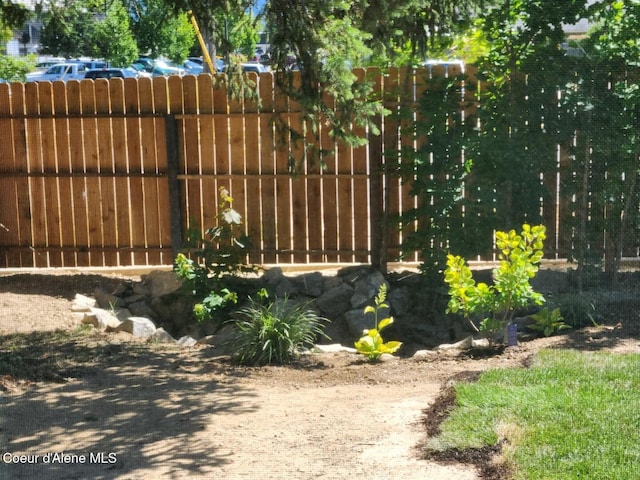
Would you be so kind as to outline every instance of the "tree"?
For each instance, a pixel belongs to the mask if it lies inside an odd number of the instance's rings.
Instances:
[[[92,45],[92,55],[98,57],[103,58],[114,66],[121,67],[129,66],[138,56],[138,49],[130,29],[129,16],[121,3],[117,2],[113,2],[105,13],[105,18],[96,23],[93,32],[91,41]]]
[[[195,33],[185,11],[174,15],[163,0],[150,0],[146,2],[134,2],[130,4],[131,15],[133,19],[132,29],[140,51],[147,53],[153,58],[165,56],[177,63],[183,63],[195,41]]]
[[[565,37],[563,25],[575,22],[584,14],[585,0],[574,0],[553,4],[540,0],[524,0],[503,3],[490,10],[479,20],[490,46],[488,54],[480,64],[479,76],[486,81],[487,87],[480,95],[480,132],[468,147],[467,156],[474,164],[465,189],[465,227],[473,231],[476,238],[491,238],[491,231],[511,229],[514,224],[541,223],[540,199],[549,197],[548,183],[541,175],[555,167],[557,145],[568,141],[573,134],[566,127],[566,118],[559,109],[557,91],[565,86],[573,76],[566,53],[561,47]],[[478,247],[477,255],[487,253],[493,248],[490,243]]]
[[[640,25],[640,5],[633,1],[597,2],[589,7],[588,15],[596,27],[579,46],[584,55],[575,62],[575,78],[567,91],[565,99],[576,139],[570,150],[577,175],[563,186],[578,199],[574,205],[575,228],[578,233],[575,257],[578,262],[580,284],[584,267],[599,265],[604,256],[604,270],[616,281],[624,247],[629,245],[629,239],[637,238],[640,222],[637,206],[640,202],[638,183],[640,164],[640,140],[638,136],[640,105],[640,92],[637,84],[640,47],[636,32]]]
[[[52,5],[50,12],[46,15],[41,37],[42,53],[47,53],[55,56],[76,57],[92,54],[92,38],[95,21],[94,15],[80,2],[71,2],[71,5]]]

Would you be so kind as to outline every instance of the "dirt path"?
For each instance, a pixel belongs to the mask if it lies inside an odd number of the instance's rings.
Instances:
[[[373,365],[347,352],[306,355],[299,364],[286,367],[245,368],[233,366],[213,348],[181,349],[135,343],[125,334],[95,334],[61,339],[53,331],[57,328],[74,329],[74,320],[68,311],[74,293],[88,293],[105,278],[84,277],[53,280],[39,276],[36,280],[0,279],[0,480],[146,479],[236,479],[291,480],[364,478],[374,480],[469,480],[481,478],[474,467],[467,465],[443,465],[420,459],[418,447],[424,439],[422,412],[434,402],[445,382],[457,373],[520,365],[538,349],[551,346],[640,352],[637,328],[629,335],[617,327],[588,330],[530,342],[496,356],[481,358],[468,354],[439,353],[419,358],[404,358]],[[56,374],[50,378],[39,374],[25,380],[6,378],[7,362],[36,366],[32,371]],[[14,346],[11,333],[39,332],[39,337],[30,337],[26,347]],[[17,455],[27,455],[24,460],[31,463],[15,463]]]
[[[138,355],[120,355],[114,347],[114,365],[100,370],[92,368],[63,385],[41,384],[0,397],[2,453],[40,455],[35,464],[0,464],[3,479],[147,479],[151,478],[238,479],[334,479],[355,478],[388,479],[477,479],[473,468],[443,466],[417,459],[416,447],[423,439],[421,413],[437,395],[441,386],[440,375],[428,377],[428,365],[414,362],[411,378],[397,374],[411,366],[400,360],[391,365],[378,365],[378,371],[352,359],[349,354],[324,354],[314,357],[311,370],[284,368],[235,371],[219,359],[204,359],[197,355],[176,358],[175,352],[142,353]],[[63,453],[72,457],[56,459],[56,463],[45,463],[44,454]],[[97,453],[103,453],[105,464],[95,463]]]

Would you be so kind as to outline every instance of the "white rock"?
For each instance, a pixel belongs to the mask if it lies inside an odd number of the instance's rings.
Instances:
[[[327,345],[319,344],[314,346],[315,350],[319,351],[323,353],[347,352],[352,353],[356,353],[357,350],[354,348],[347,347],[340,344],[329,344]]]
[[[74,299],[72,303],[71,310],[74,312],[89,312],[96,304],[96,299],[80,294],[76,294]]]
[[[487,338],[484,338],[480,339],[473,339],[472,342],[472,347],[477,348],[486,348],[490,347],[490,343],[488,339]]]
[[[91,324],[96,328],[101,330],[112,329],[116,329],[122,323],[112,312],[98,308],[91,308],[90,311],[86,312],[82,320],[82,324]]]
[[[149,337],[149,341],[154,341],[160,343],[167,343],[174,344],[178,342],[166,331],[161,327],[155,330]]]
[[[184,336],[177,340],[177,344],[184,346],[189,347],[193,346],[197,344],[197,341],[193,338],[189,336]]]
[[[156,331],[156,327],[152,321],[144,317],[130,317],[123,322],[114,330],[118,332],[123,331],[131,334],[135,337],[142,338],[148,338]]]
[[[462,350],[473,347],[473,338],[470,336],[462,340],[453,344],[442,344],[437,347],[437,349],[442,350]]]
[[[412,357],[412,358],[416,359],[429,358],[437,354],[436,350],[431,350],[426,349],[422,350],[419,350],[414,353]]]
[[[198,340],[197,341],[196,345],[215,345],[216,343],[215,339],[215,335],[208,335],[203,337]]]

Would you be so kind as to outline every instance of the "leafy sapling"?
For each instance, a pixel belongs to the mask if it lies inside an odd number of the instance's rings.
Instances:
[[[225,286],[229,277],[243,272],[254,272],[256,268],[246,263],[250,245],[249,239],[243,233],[241,216],[232,206],[233,200],[226,188],[220,186],[218,208],[216,225],[202,232],[199,228],[191,227],[187,232],[184,250],[175,258],[175,270],[178,277],[182,278],[196,299],[201,300],[195,304],[193,314],[200,322],[212,319],[217,312],[237,302],[237,294]]]
[[[513,230],[506,232],[496,232],[495,238],[500,264],[493,272],[493,284],[476,283],[466,262],[460,256],[448,255],[445,273],[445,282],[449,285],[449,299],[447,313],[462,313],[476,331],[485,334],[491,341],[500,330],[505,331],[506,340],[506,326],[511,322],[516,311],[531,305],[541,305],[546,301],[541,294],[534,291],[530,281],[537,273],[543,254],[543,243],[546,237],[544,225],[532,226],[524,224],[520,235]],[[476,324],[478,315],[481,319]]]
[[[374,329],[364,329],[362,336],[355,344],[357,352],[367,357],[368,360],[373,361],[378,360],[384,354],[393,354],[399,349],[402,343],[397,341],[384,342],[380,332],[385,328],[393,323],[393,317],[387,317],[379,320],[380,311],[390,307],[385,302],[387,289],[386,284],[382,284],[375,298],[375,306],[367,306],[364,310],[364,314],[373,314],[374,320]]]

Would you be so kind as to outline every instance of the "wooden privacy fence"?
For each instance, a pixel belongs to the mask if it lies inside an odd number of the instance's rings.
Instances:
[[[393,112],[403,105],[414,111],[414,118],[400,120],[395,115],[375,118],[380,136],[361,128],[359,133],[368,138],[368,144],[357,148],[333,142],[327,130],[321,130],[318,147],[335,151],[325,159],[326,169],[307,161],[295,175],[291,175],[291,158],[299,158],[302,153],[294,142],[282,142],[273,122],[275,115],[294,128],[302,125],[300,106],[275,89],[273,74],[249,75],[257,84],[261,103],[230,101],[225,89],[213,85],[210,75],[58,82],[0,84],[0,267],[56,267],[152,265],[171,264],[188,224],[208,228],[216,223],[219,186],[227,188],[254,244],[249,260],[255,263],[375,262],[380,259],[397,257],[404,233],[398,228],[383,229],[385,214],[389,219],[416,206],[409,185],[383,175],[384,152],[404,147],[419,148],[412,135],[404,135],[402,128],[415,120],[417,102],[427,87],[426,77],[445,75],[444,69],[427,69],[353,70],[361,78],[370,78],[385,107]],[[559,171],[545,174],[552,193],[540,203],[551,238],[545,250],[550,257],[556,256],[572,238],[571,229],[562,227]],[[454,67],[449,67],[449,75],[458,74]]]
[[[290,172],[290,158],[299,155],[296,145],[278,142],[273,120],[276,113],[293,127],[301,125],[300,107],[276,91],[271,73],[255,76],[262,103],[230,101],[224,88],[215,88],[209,75],[62,82],[0,84],[0,267],[113,266],[170,264],[187,223],[208,227],[215,224],[218,187],[225,186],[231,194],[254,246],[250,260],[257,263],[368,262],[384,248],[381,238],[382,185],[379,166],[384,148],[399,146],[399,124],[389,118],[377,118],[382,135],[369,137],[369,145],[355,148],[333,143],[327,130],[321,132],[320,147],[335,150],[335,155],[325,158],[326,169],[307,162],[293,177]],[[410,98],[401,100],[413,102],[419,93],[420,72],[392,70],[384,75],[374,74],[374,87],[392,110],[399,106],[398,84],[409,81]],[[411,200],[407,187],[395,182],[389,211],[397,213]],[[396,230],[390,233],[388,244],[392,255],[399,249],[400,233]],[[364,70],[354,70],[360,76],[367,74]]]

